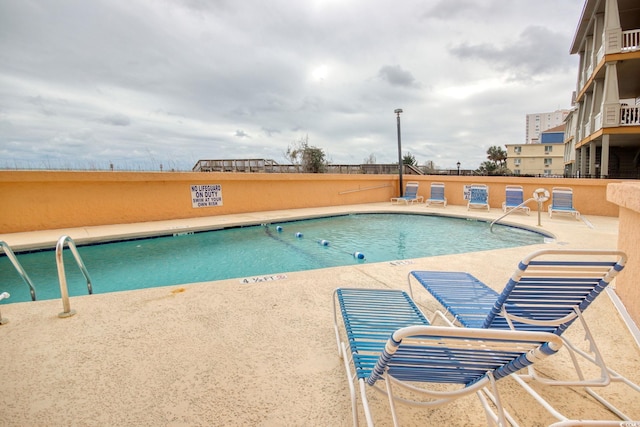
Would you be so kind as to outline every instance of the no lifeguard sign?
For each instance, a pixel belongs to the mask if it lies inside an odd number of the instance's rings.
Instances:
[[[191,191],[192,207],[195,208],[222,206],[223,205],[221,184],[211,184],[207,185],[190,185]]]

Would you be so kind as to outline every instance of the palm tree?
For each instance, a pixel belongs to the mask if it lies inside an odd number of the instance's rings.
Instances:
[[[487,158],[491,161],[498,167],[502,167],[506,166],[507,152],[502,148],[498,146],[491,146],[487,151]]]
[[[483,162],[476,172],[478,172],[484,175],[507,175],[512,172],[506,167],[507,153],[505,150],[498,146],[491,146],[487,151],[487,161]]]

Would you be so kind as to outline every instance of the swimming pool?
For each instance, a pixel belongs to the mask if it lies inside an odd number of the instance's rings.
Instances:
[[[194,233],[179,233],[169,236],[77,246],[92,280],[94,293],[101,293],[236,278],[248,284],[255,277],[289,272],[374,262],[390,261],[504,248],[542,243],[546,237],[539,233],[518,228],[496,225],[491,233],[488,222],[440,216],[412,214],[356,214],[232,228]],[[17,254],[18,259],[36,287],[37,300],[59,298],[60,294],[54,250]],[[12,296],[6,303],[31,300],[28,288],[4,255],[0,260],[0,275],[1,291],[8,291]],[[71,296],[87,294],[86,282],[67,248],[64,257],[69,292]]]

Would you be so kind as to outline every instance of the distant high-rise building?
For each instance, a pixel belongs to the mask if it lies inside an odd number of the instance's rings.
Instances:
[[[540,134],[549,129],[554,128],[563,124],[570,110],[566,109],[558,110],[553,112],[529,114],[526,115],[526,133],[525,144],[539,143]]]

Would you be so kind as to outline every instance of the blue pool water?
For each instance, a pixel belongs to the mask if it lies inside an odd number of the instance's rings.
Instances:
[[[94,293],[99,293],[234,278],[245,278],[289,272],[366,263],[409,259],[486,250],[542,243],[545,236],[526,230],[498,225],[490,232],[488,222],[436,216],[404,214],[354,214],[343,216],[234,228],[183,235],[168,236],[83,246],[77,246],[92,280]],[[59,298],[60,294],[54,250],[17,254],[18,259],[35,285],[38,300]],[[27,287],[6,257],[0,258],[0,292],[8,291],[12,296],[5,303],[31,300]],[[69,295],[87,295],[86,283],[69,250],[65,248],[64,257]],[[356,252],[363,254],[364,260],[353,256]]]

